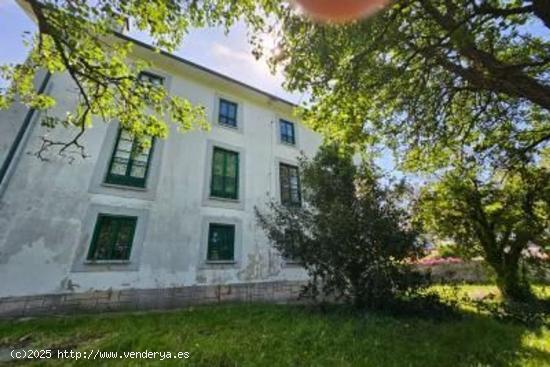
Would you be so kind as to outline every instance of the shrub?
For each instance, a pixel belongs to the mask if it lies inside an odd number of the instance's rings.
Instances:
[[[355,166],[351,153],[335,146],[324,146],[312,160],[301,159],[300,167],[304,202],[302,206],[285,206],[272,201],[265,212],[256,209],[257,218],[272,244],[284,257],[300,261],[311,277],[304,293],[314,297],[323,294],[350,301],[357,307],[381,307],[390,300],[415,290],[425,284],[425,276],[412,271],[406,259],[417,257],[424,247],[415,229],[410,226],[409,217],[400,200],[404,186],[384,187],[379,183],[380,177],[373,165],[366,160]]]

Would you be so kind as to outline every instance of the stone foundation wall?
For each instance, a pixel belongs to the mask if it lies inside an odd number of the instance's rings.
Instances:
[[[253,283],[226,285],[204,286],[195,286],[159,289],[136,289],[86,292],[82,293],[56,294],[0,298],[0,317],[15,317],[89,312],[122,311],[162,309],[180,308],[193,305],[226,302],[278,302],[285,303],[298,301],[299,296],[303,282],[278,282]]]

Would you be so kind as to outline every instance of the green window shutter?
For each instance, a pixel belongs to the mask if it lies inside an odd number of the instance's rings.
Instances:
[[[211,182],[211,196],[216,197],[232,199],[238,199],[239,183],[239,153],[230,151],[220,148],[215,147],[213,151],[212,171]]]
[[[301,206],[301,193],[299,173],[298,167],[285,164],[281,163],[279,168],[280,176],[280,184],[281,202],[283,205],[294,206]]]
[[[207,254],[207,261],[234,261],[234,251],[235,229],[234,225],[211,223],[209,226],[208,245]]]
[[[146,149],[141,149],[138,141],[126,130],[120,129],[117,136],[117,139],[111,160],[108,173],[106,177],[106,183],[137,187],[145,187],[152,155],[155,143],[154,139],[150,138],[150,147]]]
[[[93,261],[98,260],[102,261],[117,260],[129,260],[137,221],[137,217],[121,216],[99,214],[97,219],[91,244],[88,253],[87,259]]]

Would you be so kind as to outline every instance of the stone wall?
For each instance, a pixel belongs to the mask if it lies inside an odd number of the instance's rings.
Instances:
[[[490,281],[490,273],[486,267],[480,262],[466,262],[464,263],[455,263],[432,265],[417,265],[417,269],[425,273],[430,272],[432,281],[438,283],[459,283],[463,282],[470,283],[485,283]]]
[[[281,281],[279,282],[249,283],[240,284],[209,286],[195,286],[159,289],[133,289],[110,291],[97,291],[82,293],[52,294],[31,296],[0,298],[0,317],[14,317],[92,312],[146,310],[179,308],[193,305],[226,302],[278,302],[285,303],[298,301],[299,296],[303,282]]]
[[[481,261],[470,261],[470,262],[429,265],[417,265],[417,269],[423,272],[427,272],[431,273],[431,278],[433,282],[440,283],[488,283],[494,281],[492,270]],[[541,282],[550,283],[550,271],[545,277],[537,274],[533,271],[531,274],[534,282]]]

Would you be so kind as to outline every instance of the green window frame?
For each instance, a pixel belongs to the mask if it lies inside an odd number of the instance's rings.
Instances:
[[[295,145],[296,141],[295,136],[295,130],[294,123],[293,123],[289,121],[280,119],[280,136],[281,142],[288,144]]]
[[[131,133],[124,129],[119,129],[116,142],[111,159],[107,175],[105,181],[106,183],[127,186],[145,188],[155,143],[155,139],[150,137],[150,147],[146,149],[142,149],[139,143]]]
[[[87,256],[87,261],[129,261],[133,242],[137,223],[137,217],[129,216],[124,216],[105,214],[99,214],[97,218],[92,239]]]
[[[233,127],[237,127],[237,119],[238,107],[237,103],[232,102],[222,98],[220,98],[219,103],[219,109],[218,122],[223,125],[227,125]]]
[[[301,191],[300,182],[299,171],[298,167],[282,163],[280,163],[279,170],[280,182],[280,186],[281,204],[288,206],[301,206]]]
[[[237,200],[239,191],[239,153],[221,148],[214,147],[212,160],[211,187],[210,196],[220,198]]]
[[[207,261],[215,262],[218,261],[224,261],[229,262],[234,260],[235,225],[216,223],[210,223],[209,226],[208,240],[207,257]]]

